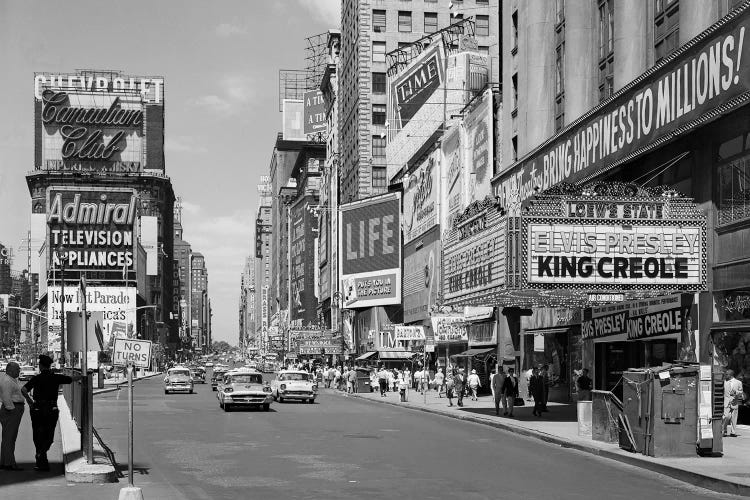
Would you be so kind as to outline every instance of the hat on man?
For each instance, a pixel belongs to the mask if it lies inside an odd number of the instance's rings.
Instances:
[[[472,369],[471,372],[471,374],[475,374],[477,373],[475,369]]]
[[[44,354],[39,355],[39,363],[40,365],[49,367],[53,364],[53,359],[51,357]]]

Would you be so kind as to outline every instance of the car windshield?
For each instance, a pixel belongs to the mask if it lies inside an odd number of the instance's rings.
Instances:
[[[259,384],[263,384],[262,376],[259,374],[242,374],[238,375],[233,375],[230,380],[230,383]]]
[[[169,375],[174,376],[189,376],[190,374],[188,370],[171,370],[169,373]]]
[[[284,381],[308,381],[310,376],[306,373],[286,373],[280,375],[279,380]]]

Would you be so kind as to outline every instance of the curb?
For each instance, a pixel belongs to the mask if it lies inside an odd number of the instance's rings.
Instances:
[[[72,417],[67,403],[61,394],[58,398],[59,421],[66,481],[73,483],[109,483],[116,482],[116,470],[105,451],[96,439],[94,443],[95,464],[88,464],[81,448],[81,435]]]
[[[352,397],[375,404],[385,404],[403,409],[428,413],[487,426],[568,448],[649,470],[692,485],[717,492],[750,497],[750,486],[656,462],[645,460],[636,455],[623,452],[613,451],[570,441],[558,436],[538,431],[514,426],[501,422],[490,421],[467,415],[460,415],[452,412],[415,406],[406,406],[401,403],[371,399],[355,393],[349,394],[344,393],[340,394],[337,391],[333,393],[343,397]]]

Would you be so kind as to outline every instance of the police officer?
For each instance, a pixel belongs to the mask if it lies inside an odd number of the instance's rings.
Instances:
[[[47,452],[53,443],[55,430],[59,414],[57,406],[58,391],[61,384],[69,384],[82,378],[81,374],[75,373],[71,376],[51,372],[52,358],[46,355],[39,355],[39,362],[40,373],[29,380],[22,389],[22,393],[29,400],[34,442],[36,450],[36,462],[35,471],[49,471],[49,464],[47,458]]]

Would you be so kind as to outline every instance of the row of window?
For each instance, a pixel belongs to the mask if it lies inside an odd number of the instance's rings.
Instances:
[[[382,41],[373,41],[372,44],[372,62],[386,62],[386,55],[387,51],[386,46],[386,42]],[[489,46],[483,46],[478,46],[478,51],[485,54],[489,54]],[[409,46],[412,42],[398,42],[398,48],[401,49]],[[373,80],[373,86],[375,83]]]
[[[372,11],[372,28],[374,32],[386,32],[387,28],[387,15],[386,10],[380,10],[376,9]],[[413,32],[412,15],[412,11],[398,11],[398,31],[408,33]],[[426,33],[433,33],[438,31],[438,12],[424,12],[423,17],[423,31]],[[489,36],[490,32],[490,23],[488,15],[477,15],[475,18],[475,34],[478,36]],[[453,16],[454,19],[460,19],[464,16],[458,14]]]

